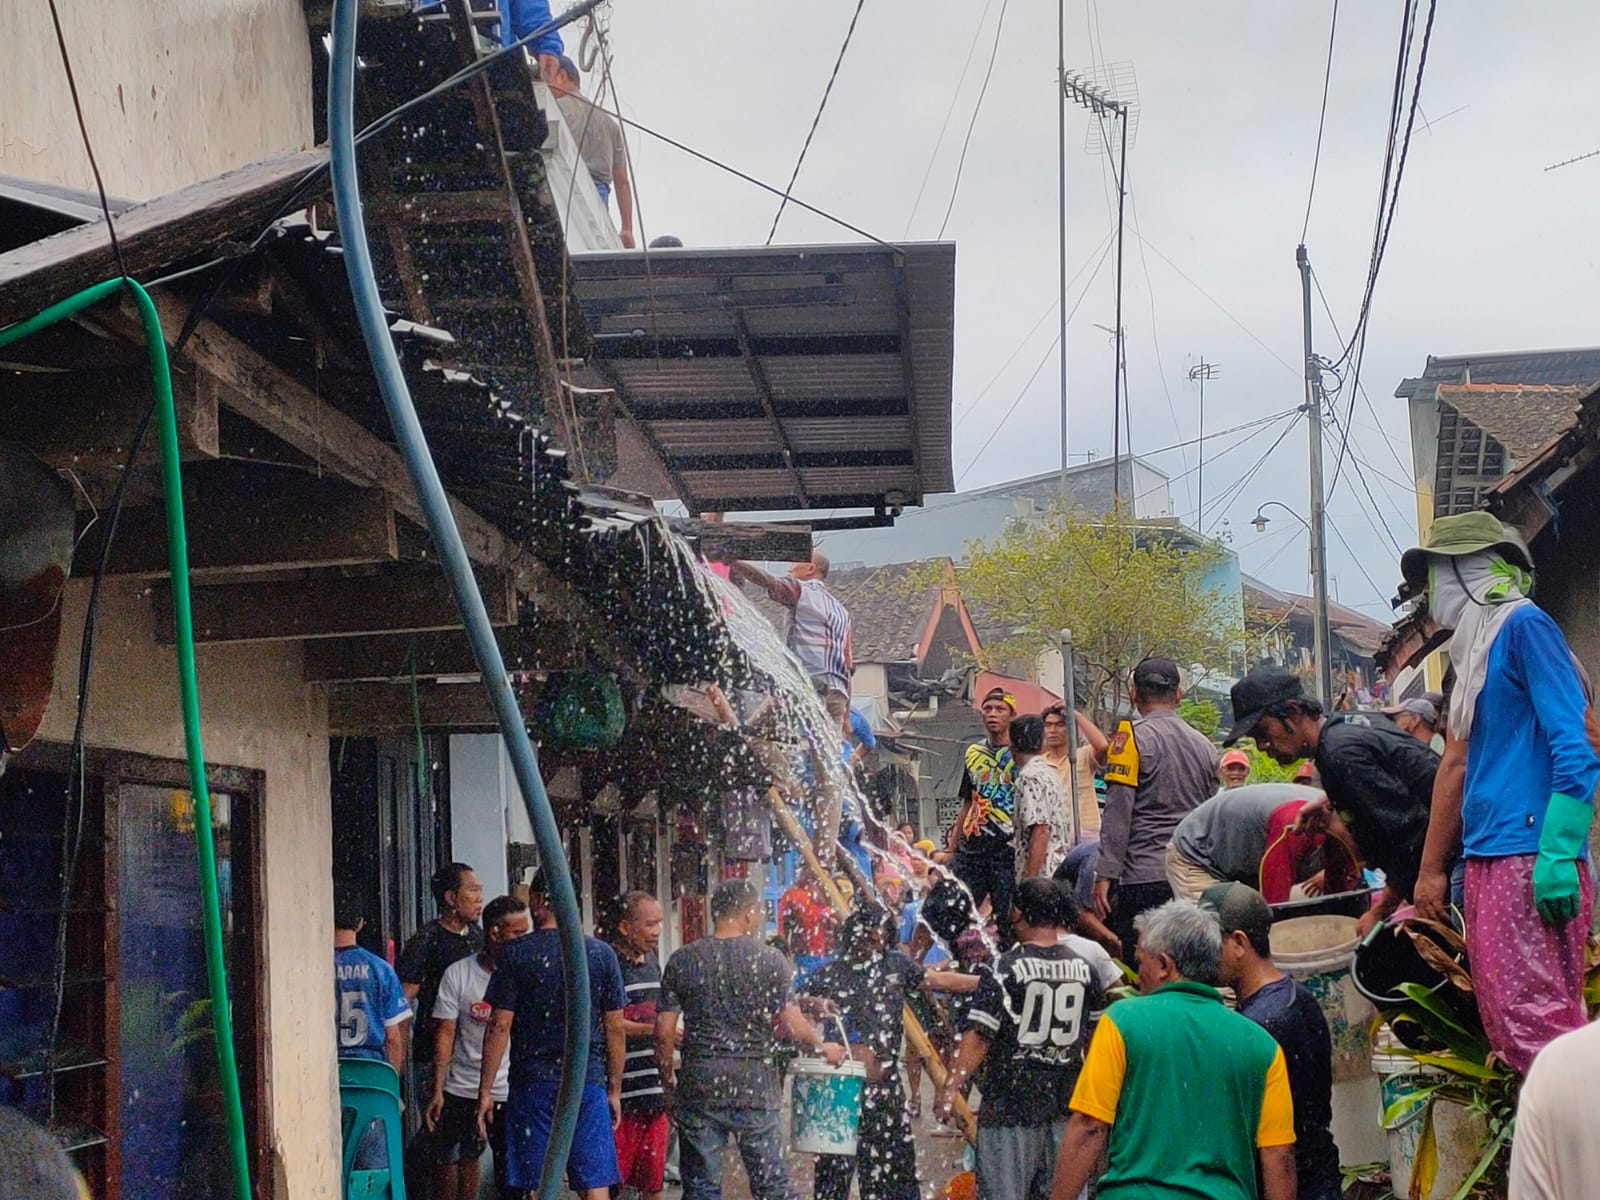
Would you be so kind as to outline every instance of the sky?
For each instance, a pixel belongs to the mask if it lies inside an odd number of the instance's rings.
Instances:
[[[1187,522],[1227,538],[1246,571],[1286,590],[1309,591],[1306,529],[1275,507],[1263,533],[1250,520],[1266,501],[1307,511],[1306,424],[1283,421],[1206,441],[1203,518],[1197,515],[1196,447],[1154,452],[1198,437],[1198,394],[1187,373],[1201,359],[1220,366],[1204,397],[1208,435],[1298,406],[1303,401],[1301,290],[1294,254],[1307,213],[1332,3],[1267,0],[1218,4],[1063,0],[1068,72],[1132,64],[1139,112],[1130,148],[1122,297],[1132,448],[1171,474],[1174,505]],[[1527,7],[1458,0],[1438,8],[1395,218],[1372,305],[1361,394],[1345,387],[1340,412],[1354,399],[1352,447],[1328,506],[1331,594],[1373,616],[1387,617],[1401,549],[1416,540],[1406,407],[1392,392],[1431,355],[1600,344],[1599,224],[1593,215],[1600,157],[1548,172],[1546,166],[1600,148],[1600,12],[1587,0],[1551,0]],[[957,244],[953,463],[959,491],[1060,466],[1058,331],[1057,9],[1039,0],[867,0],[792,194],[889,241],[949,239]],[[618,0],[609,17],[614,77],[623,113],[780,188],[790,178],[857,0]],[[1344,2],[1338,14],[1321,157],[1305,241],[1332,318],[1313,297],[1317,352],[1336,360],[1359,311],[1373,236],[1400,28],[1399,5]],[[1067,333],[1070,450],[1075,461],[1111,453],[1115,255],[1100,256],[1115,223],[1109,160],[1085,148],[1091,116],[1074,107],[1067,123],[1067,239],[1073,315]],[[672,232],[694,247],[764,243],[778,200],[747,183],[632,131],[636,193],[647,237]],[[777,243],[853,242],[858,236],[791,205],[778,227]],[[1214,503],[1264,459],[1262,467],[1224,503]],[[977,103],[991,51],[995,64],[981,107]],[[977,113],[957,188],[963,138]],[[1329,431],[1330,475],[1339,435]]]

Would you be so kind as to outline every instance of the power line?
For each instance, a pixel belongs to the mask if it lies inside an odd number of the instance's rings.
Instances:
[[[1366,569],[1360,556],[1354,552],[1337,524],[1330,515],[1325,513],[1327,526],[1334,534],[1342,545],[1362,576],[1373,590],[1381,603],[1387,605],[1391,593],[1378,586]]]
[[[974,55],[988,14],[994,1],[987,0],[973,33],[964,63],[948,106],[906,224],[903,237],[909,237],[912,225],[930,178],[946,133]]]
[[[1187,283],[1206,299],[1271,357],[1298,379],[1303,375],[1303,366],[1295,367],[1283,358],[1219,301],[1185,272],[1156,246],[1142,235],[1135,221],[1132,231],[1135,238],[1153,252]]]
[[[1314,156],[1303,227],[1300,242],[1304,243],[1309,226],[1317,180],[1331,78],[1331,70],[1333,59],[1338,12],[1338,0],[1333,0],[1324,80]]]
[[[60,21],[56,0],[49,0],[49,8],[62,64],[81,137],[90,166],[119,274],[126,280],[129,276],[110,210],[107,194],[91,141],[70,60],[67,43]]]
[[[968,150],[978,117],[981,111],[994,68],[1009,0],[1002,0],[990,56],[980,90],[964,137],[948,204],[935,241],[942,239],[957,197]]]
[[[858,0],[812,123],[798,156],[766,240],[766,245],[771,245],[789,198],[829,99],[864,6],[865,0]]]
[[[1403,475],[1408,471],[1408,467],[1402,460],[1391,438],[1378,415],[1363,384],[1358,379],[1351,381],[1363,399],[1369,412],[1373,419],[1375,427],[1384,440],[1392,458]],[[1311,272],[1312,280],[1325,313],[1336,336],[1342,344],[1343,339],[1331,308],[1320,284],[1320,280],[1314,268]],[[1333,394],[1337,396],[1344,386],[1342,379]],[[1349,433],[1353,434],[1353,427],[1347,427]]]
[[[1246,474],[1229,487],[1215,502],[1215,512],[1220,513],[1242,494],[1277,448],[1287,436],[1296,426],[1297,422],[1287,422],[1277,438],[1272,443]],[[1200,529],[1204,532],[1205,513],[1197,514]]]
[[[976,410],[978,404],[1003,374],[1038,329],[1058,307],[1059,301],[1053,299],[985,385],[973,399],[965,403],[956,418],[952,431],[957,431]],[[1070,285],[1076,283],[1085,271],[1090,269],[1092,256],[1098,252],[1108,252],[1110,240],[1115,231],[1108,231],[1100,243],[1090,253],[1076,274],[1068,281]],[[1105,258],[1105,253],[1101,253],[1101,259],[1094,264],[1096,272]]]
[[[1146,286],[1151,318],[1151,334],[1157,362],[1158,371],[1175,434],[1182,433],[1176,413],[1175,405],[1165,372],[1164,357],[1160,345],[1153,288],[1143,243],[1139,241],[1139,246],[1141,266]],[[1138,221],[1136,198],[1130,192],[1129,201],[1135,225]],[[1186,449],[1181,457],[1187,474],[1188,464]],[[1186,504],[1192,497],[1186,482],[1185,491]]]
[[[1000,431],[1004,428],[1044,366],[1049,361],[1060,342],[1061,338],[1059,330],[1047,348],[1044,355],[1029,376],[996,426],[955,481],[957,488],[976,464]],[[1109,253],[1109,243],[1090,278],[1085,284],[1077,299],[1070,308],[1063,325],[1069,322],[1076,313],[1091,289]]]

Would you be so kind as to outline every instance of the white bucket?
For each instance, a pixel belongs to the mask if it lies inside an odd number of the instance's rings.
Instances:
[[[1372,1106],[1377,1102],[1378,1085],[1370,1070],[1372,1047],[1369,1030],[1375,1010],[1355,987],[1350,970],[1357,941],[1355,917],[1320,915],[1287,919],[1274,923],[1270,933],[1273,962],[1278,968],[1305,986],[1316,998],[1328,1024],[1332,1048],[1332,1133],[1344,1163],[1379,1161],[1387,1155],[1383,1132],[1371,1119]]]
[[[862,1063],[847,1060],[836,1069],[820,1059],[801,1058],[792,1063],[792,1145],[794,1150],[809,1153],[853,1156],[856,1152],[866,1068]]]
[[[1422,1200],[1453,1196],[1479,1158],[1487,1129],[1484,1119],[1464,1106],[1443,1099],[1434,1106],[1434,1128],[1438,1157],[1438,1170],[1433,1187]],[[1372,1068],[1379,1081],[1380,1106],[1378,1112],[1380,1122],[1397,1099],[1440,1080],[1444,1073],[1403,1055],[1384,1052],[1393,1044],[1386,1025],[1379,1033],[1380,1049],[1372,1057]],[[1409,1195],[1426,1102],[1415,1105],[1384,1124],[1393,1194],[1400,1197]]]

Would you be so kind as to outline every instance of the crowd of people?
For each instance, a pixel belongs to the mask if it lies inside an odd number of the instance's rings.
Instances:
[[[663,905],[651,894],[629,892],[586,953],[595,1010],[589,1075],[566,1179],[591,1198],[626,1185],[650,1200],[660,1192],[672,1139],[686,1200],[720,1197],[725,1146],[732,1140],[758,1200],[797,1195],[780,1131],[785,1072],[795,1055],[860,1064],[865,1077],[856,1154],[817,1157],[814,1194],[839,1200],[908,1200],[921,1193],[916,1134],[926,1073],[934,1076],[934,1117],[952,1123],[974,1102],[976,1192],[987,1200],[1158,1196],[1330,1200],[1341,1195],[1329,1027],[1315,996],[1272,964],[1273,905],[1323,894],[1374,892],[1359,928],[1414,913],[1441,920],[1461,906],[1480,1014],[1496,1057],[1529,1080],[1512,1168],[1531,1196],[1566,1196],[1558,1180],[1595,1168],[1574,1097],[1600,1041],[1585,1019],[1581,972],[1594,895],[1585,846],[1600,765],[1587,681],[1551,620],[1526,600],[1532,565],[1516,537],[1481,515],[1441,519],[1403,569],[1435,622],[1456,632],[1446,690],[1384,709],[1326,712],[1291,670],[1263,663],[1235,685],[1225,747],[1244,739],[1293,772],[1293,782],[1259,782],[1249,753],[1219,749],[1178,716],[1181,674],[1171,658],[1149,655],[1131,671],[1130,712],[1109,734],[1062,706],[1023,715],[1001,687],[980,698],[984,736],[965,749],[957,820],[935,841],[908,824],[841,837],[835,874],[801,871],[771,913],[749,880],[724,879],[709,897],[710,933],[658,962]],[[471,869],[454,863],[433,880],[440,915],[405,946],[396,971],[355,945],[361,912],[338,901],[336,951],[340,1052],[404,1064],[406,1025],[416,1013],[411,1053],[432,1087],[409,1158],[435,1198],[476,1196],[479,1158],[490,1145],[502,1195],[521,1196],[539,1181],[565,1042],[559,946],[541,886],[486,904]],[[849,616],[827,590],[821,555],[778,580],[738,563],[730,571],[791,608],[790,643],[828,701],[849,761]],[[925,1027],[934,1057],[926,1064],[905,1038],[905,1011]]]

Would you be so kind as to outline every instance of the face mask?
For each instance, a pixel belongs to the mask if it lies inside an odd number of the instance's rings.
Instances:
[[[1429,614],[1441,629],[1454,630],[1458,625],[1463,612],[1472,599],[1459,581],[1450,561],[1434,557],[1429,559],[1427,606]]]

